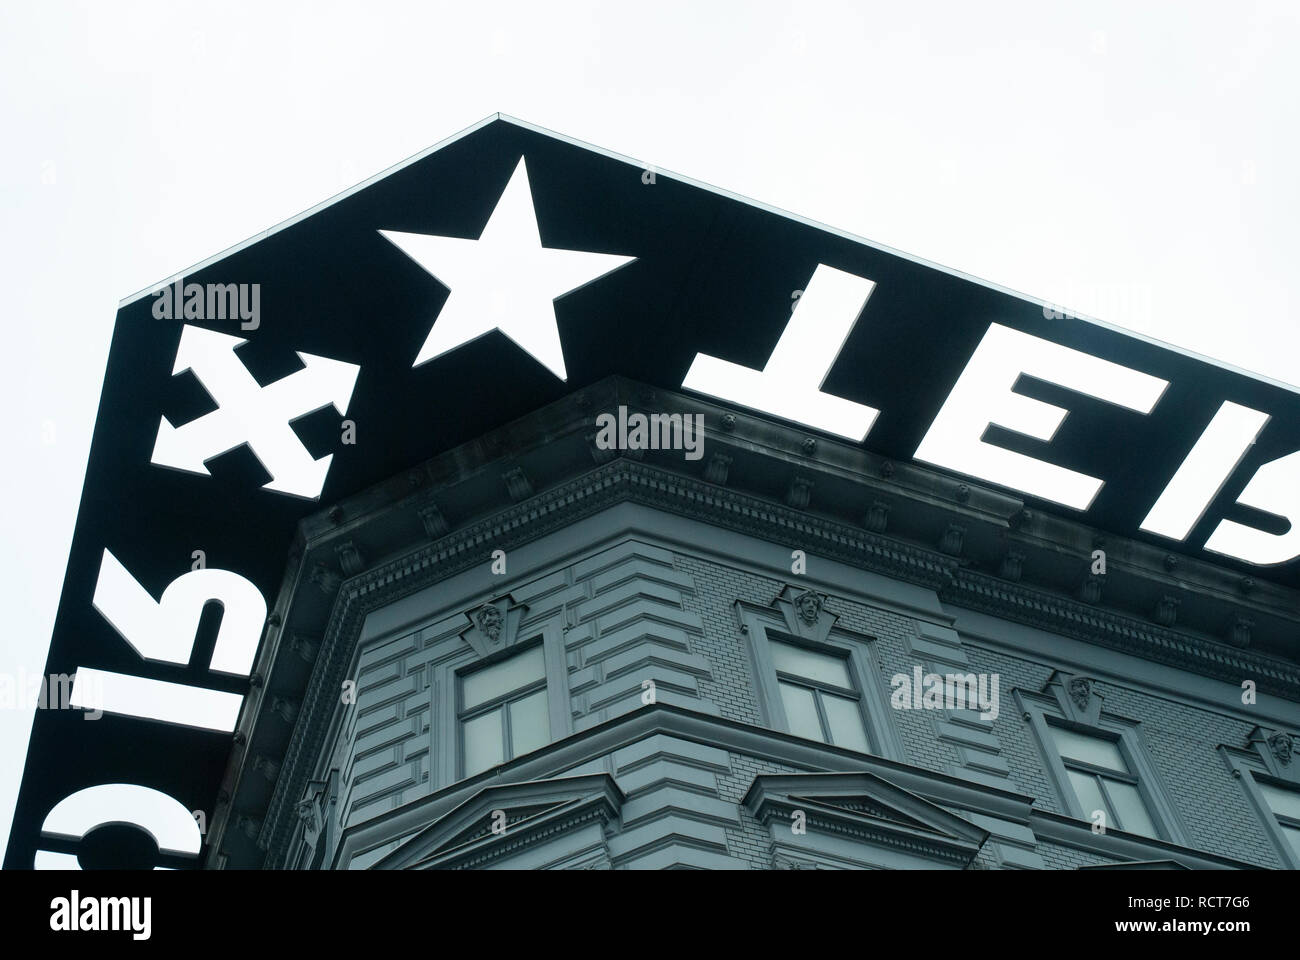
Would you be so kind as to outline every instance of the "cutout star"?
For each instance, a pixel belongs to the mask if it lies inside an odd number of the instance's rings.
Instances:
[[[564,381],[567,375],[553,301],[632,261],[636,257],[542,247],[524,158],[522,156],[478,240],[381,230],[381,234],[451,291],[412,366],[419,366],[497,329]]]

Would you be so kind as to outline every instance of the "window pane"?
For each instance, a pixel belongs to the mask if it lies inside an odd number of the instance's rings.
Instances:
[[[858,702],[827,694],[822,694],[822,704],[830,730],[831,741],[836,745],[866,753],[871,752]]]
[[[542,645],[535,645],[527,650],[498,664],[466,674],[462,678],[463,709],[468,709],[528,685],[545,677],[545,669]]]
[[[1275,786],[1271,784],[1257,781],[1261,793],[1272,810],[1275,814],[1286,816],[1292,819],[1300,820],[1300,793]]]
[[[1288,841],[1297,858],[1300,858],[1300,829],[1285,825],[1281,825],[1281,830],[1284,836]]]
[[[1062,757],[1078,760],[1121,772],[1128,772],[1128,768],[1123,759],[1117,744],[1111,740],[1085,735],[1053,725],[1049,726],[1059,751]]]
[[[547,691],[543,689],[509,705],[512,752],[517,757],[546,745],[550,738]]]
[[[1095,811],[1101,810],[1107,815],[1106,824],[1108,828],[1116,826],[1111,821],[1111,815],[1105,803],[1094,775],[1083,773],[1073,770],[1067,770],[1069,779],[1082,810],[1082,814],[1084,818],[1091,821],[1095,820]]]
[[[800,647],[779,642],[771,642],[771,649],[776,671],[819,682],[830,684],[844,688],[852,688],[844,658],[819,653]]]
[[[1120,828],[1127,831],[1157,838],[1158,833],[1137,787],[1130,784],[1107,780],[1105,787],[1115,806]]]
[[[779,683],[780,691],[786,714],[790,732],[798,736],[825,742],[811,691],[786,683]]]
[[[497,709],[463,723],[464,762],[465,776],[470,776],[504,762],[503,751],[504,739],[501,721],[501,709]]]

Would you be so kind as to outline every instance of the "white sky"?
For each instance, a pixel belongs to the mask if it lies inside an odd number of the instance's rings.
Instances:
[[[758,2],[548,3],[71,3],[9,0],[0,10],[0,271],[6,302],[0,400],[11,435],[0,480],[1,577],[6,621],[0,672],[12,681],[42,671],[82,481],[117,301],[300,211],[498,110],[1267,376],[1300,385],[1300,179],[1300,5],[1279,3],[762,3]],[[6,839],[32,715],[28,709],[0,708],[0,842]]]

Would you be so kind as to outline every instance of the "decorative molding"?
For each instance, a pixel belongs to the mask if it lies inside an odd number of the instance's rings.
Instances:
[[[1039,840],[1080,850],[1095,856],[1114,858],[1117,867],[1162,860],[1170,860],[1196,870],[1245,869],[1258,869],[1258,865],[1187,847],[1173,842],[1112,830],[1102,834],[1094,833],[1090,822],[1036,808],[1031,814],[1030,827]]]
[[[1073,674],[1055,669],[1044,685],[1043,692],[1054,697],[1060,709],[1062,716],[1075,723],[1090,725],[1096,725],[1103,706],[1104,698],[1097,689],[1097,681],[1091,677]]]
[[[519,503],[533,495],[533,488],[522,468],[516,467],[502,473],[502,478],[505,483],[509,497],[512,501]]]
[[[1250,646],[1252,631],[1255,625],[1254,619],[1247,616],[1237,615],[1232,619],[1225,639],[1235,647],[1244,648]]]
[[[316,563],[311,572],[310,579],[325,595],[334,595],[341,585],[342,579],[339,575],[331,570],[322,563]]]
[[[279,765],[274,761],[263,755],[260,754],[254,757],[250,765],[251,769],[261,774],[267,780],[274,783],[278,776],[279,772]]]
[[[817,865],[810,861],[793,858],[785,854],[778,854],[773,857],[772,865],[772,869],[777,870],[814,870],[818,869]]]
[[[1167,594],[1161,597],[1157,603],[1153,616],[1156,622],[1166,627],[1172,627],[1176,624],[1178,611],[1181,601],[1178,597]]]
[[[596,442],[598,434],[594,432],[584,436],[593,460],[597,465],[606,464],[618,456],[619,451],[614,447],[603,447]]]
[[[1025,555],[1017,551],[1008,551],[1003,557],[999,570],[999,574],[1002,578],[1018,583],[1022,578]]]
[[[1275,657],[1204,640],[1197,636],[1155,626],[1114,611],[1094,607],[1030,587],[1017,585],[969,570],[959,570],[939,594],[944,601],[1163,664],[1239,685],[1242,675],[1257,678],[1259,690],[1300,702],[1300,666]]]
[[[434,502],[430,501],[416,509],[426,536],[430,539],[436,539],[446,534],[449,529],[449,525],[439,508]]]
[[[660,702],[622,715],[470,779],[453,783],[386,813],[346,829],[336,852],[331,854],[335,866],[345,865],[360,853],[412,834],[487,787],[555,777],[559,771],[569,771],[609,756],[626,756],[635,764],[644,759],[646,746],[670,741],[694,744],[724,765],[728,753],[766,760],[787,768],[852,773],[867,771],[935,804],[1020,825],[1028,824],[1033,800],[1023,794],[874,755],[862,754],[790,735],[763,726],[711,716]],[[710,771],[725,767],[709,764]]]
[[[874,774],[841,772],[762,775],[755,778],[742,802],[756,820],[771,831],[774,842],[774,867],[778,859],[808,863],[828,854],[819,848],[819,834],[830,842],[825,845],[837,850],[836,859],[844,858],[843,841],[862,845],[863,851],[851,857],[860,866],[876,865],[881,856],[869,848],[887,849],[910,858],[920,857],[940,865],[964,867],[972,861],[991,834],[986,830]],[[800,837],[796,848],[790,825],[794,814],[803,813],[807,833]]]
[[[1257,678],[1258,690],[1300,701],[1300,665],[1151,625],[1134,618],[959,567],[958,562],[937,552],[775,504],[769,501],[622,458],[546,490],[526,503],[515,504],[396,559],[375,566],[342,585],[316,663],[266,817],[265,838],[274,853],[288,842],[286,808],[306,777],[303,760],[314,764],[324,732],[321,714],[333,708],[336,690],[366,613],[487,560],[491,546],[508,550],[621,502],[631,501],[819,555],[938,591],[944,601],[1237,684],[1242,674]]]
[[[262,846],[259,838],[262,832],[263,822],[257,818],[244,814],[239,814],[236,819],[236,827],[250,840],[257,841],[259,846]]]
[[[374,866],[379,869],[474,869],[505,859],[540,842],[594,822],[601,826],[601,840],[586,868],[597,868],[601,860],[610,865],[609,851],[603,840],[606,826],[617,822],[626,799],[611,775],[603,773],[572,777],[563,777],[486,786],[400,844]],[[499,811],[506,815],[507,830],[499,833],[492,829],[492,822]]]
[[[863,523],[866,528],[873,533],[882,534],[886,531],[891,510],[890,504],[880,501],[873,501],[865,515]]]
[[[704,476],[706,481],[720,485],[726,485],[728,478],[730,465],[733,461],[733,457],[719,453],[711,456],[706,467]]]
[[[1254,749],[1267,772],[1275,778],[1293,783],[1300,784],[1300,764],[1294,756],[1296,738],[1290,732],[1275,728],[1262,726],[1256,726],[1247,737],[1246,745],[1247,749]]]
[[[298,655],[305,662],[310,664],[315,662],[320,643],[317,637],[309,637],[299,633],[293,633],[288,640],[289,648]]]
[[[791,635],[823,644],[839,617],[826,608],[826,596],[814,590],[784,584],[781,590],[771,603],[771,607],[780,612],[786,628]]]
[[[465,613],[469,625],[460,635],[481,659],[513,647],[520,638],[518,627],[528,610],[528,605],[516,603],[510,595],[506,594]]]
[[[335,545],[335,552],[342,570],[345,576],[353,576],[360,573],[364,569],[365,563],[364,556],[353,540],[348,540]]]
[[[296,720],[299,704],[293,699],[274,695],[271,700],[270,709],[286,723],[291,724]]]
[[[785,496],[785,502],[788,507],[801,510],[807,507],[810,501],[811,492],[814,485],[812,479],[798,475],[790,483]]]
[[[960,556],[963,551],[966,528],[963,524],[948,523],[940,539],[938,545],[941,552],[953,556]]]
[[[1273,756],[1277,759],[1278,763],[1284,766],[1291,763],[1293,751],[1293,739],[1291,735],[1277,730],[1266,741]]]

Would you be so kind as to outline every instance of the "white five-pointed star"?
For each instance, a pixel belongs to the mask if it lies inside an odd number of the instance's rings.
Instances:
[[[553,300],[580,287],[637,258],[626,256],[546,248],[541,243],[525,163],[522,157],[477,241],[445,236],[386,231],[378,231],[451,291],[412,366],[420,365],[496,329],[500,331],[564,381],[567,377]]]

